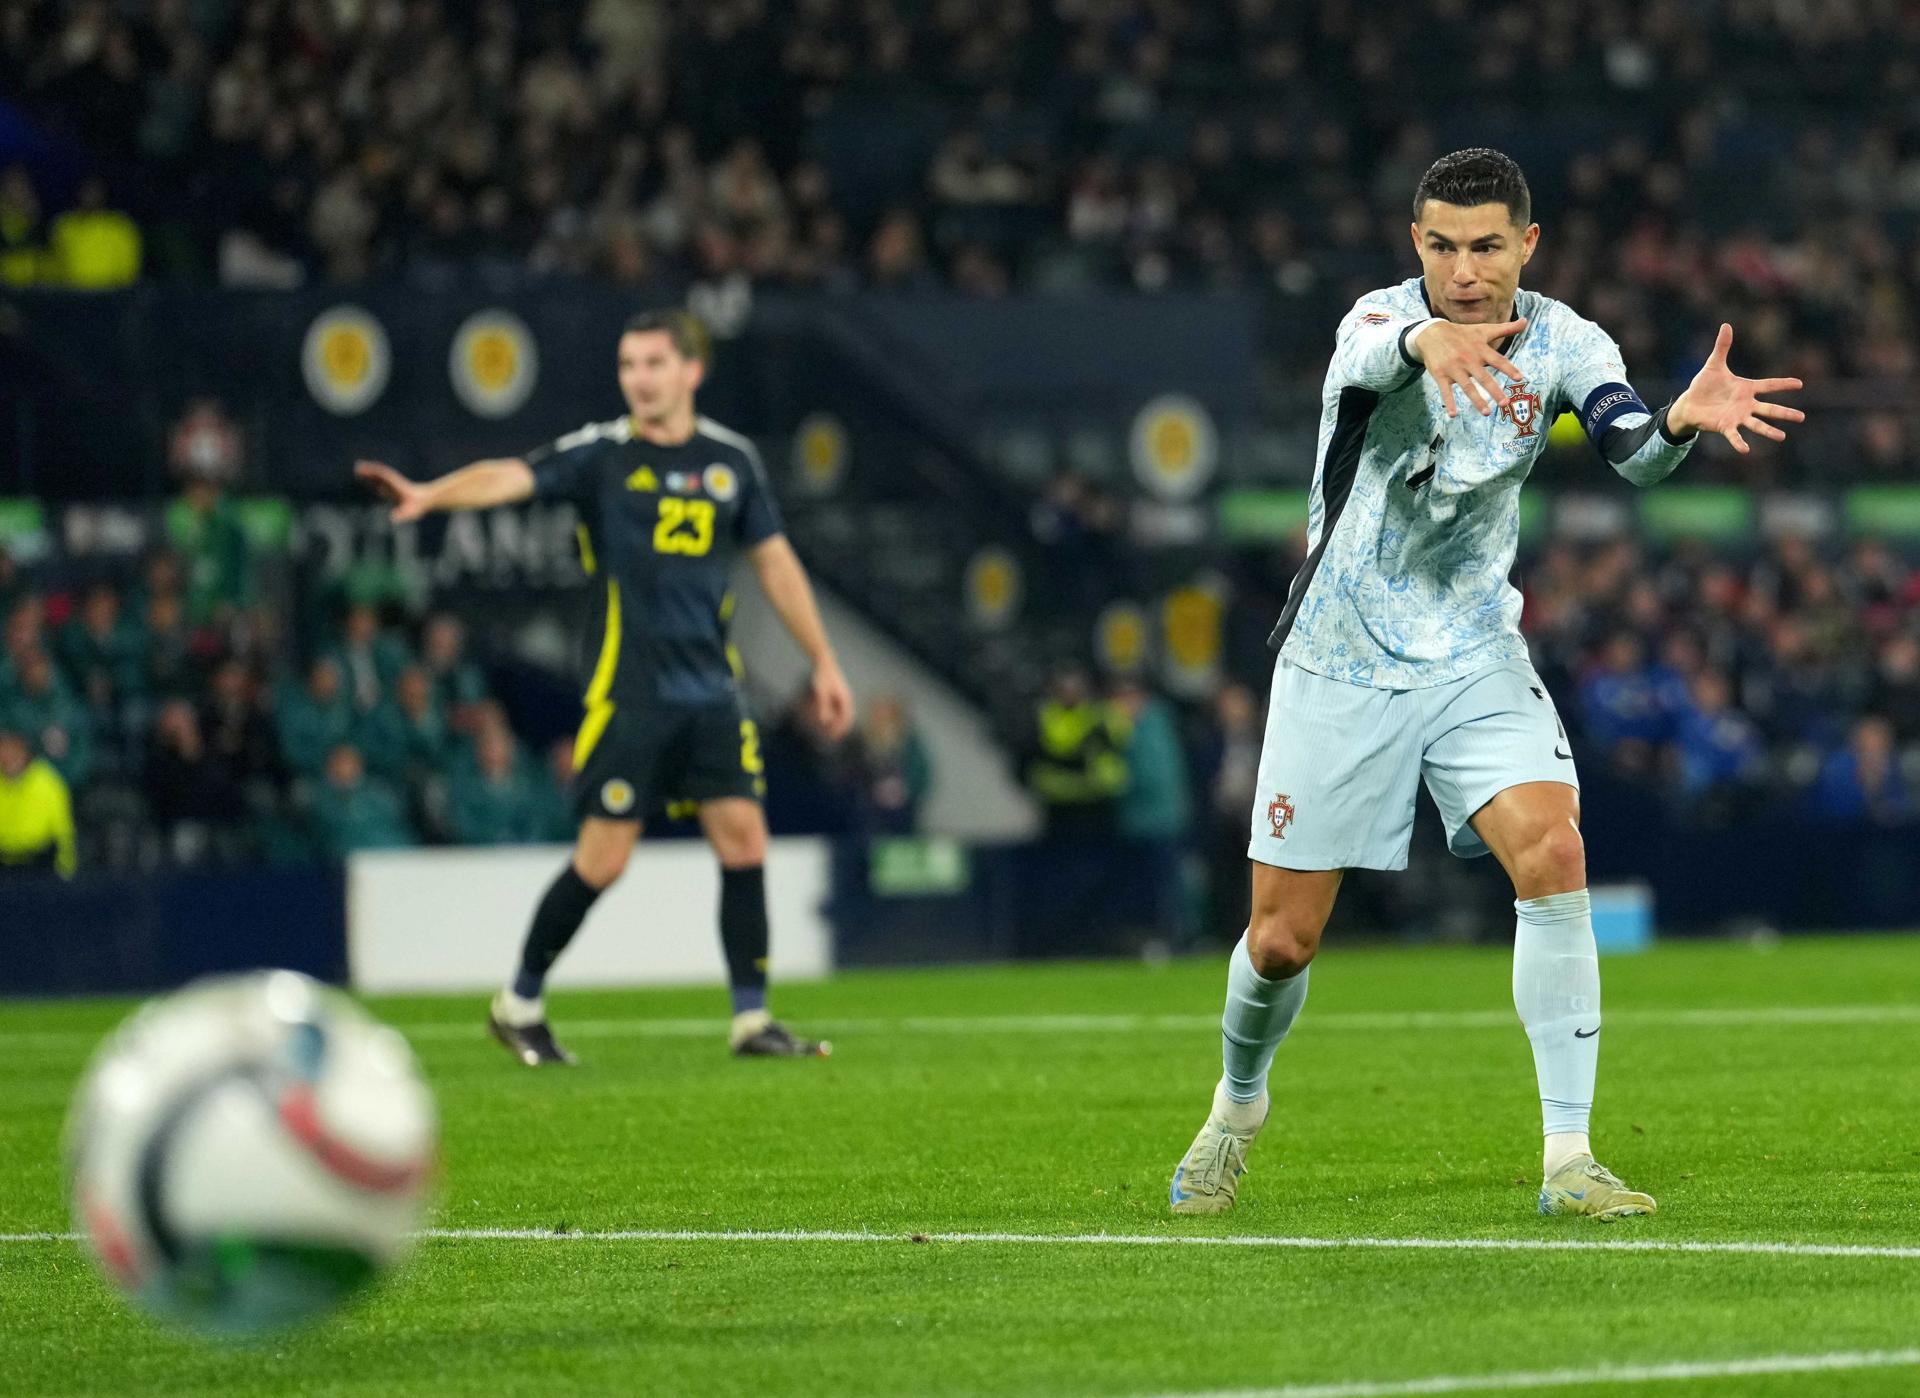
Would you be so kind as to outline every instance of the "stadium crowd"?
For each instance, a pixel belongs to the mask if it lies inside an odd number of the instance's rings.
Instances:
[[[313,638],[305,667],[292,669],[283,639],[246,594],[245,560],[226,585],[196,593],[189,580],[207,555],[168,549],[155,554],[130,588],[108,575],[44,592],[19,580],[15,564],[0,563],[5,590],[6,652],[0,660],[0,732],[22,739],[46,759],[82,813],[80,837],[118,830],[118,842],[94,843],[96,859],[127,864],[337,856],[351,849],[403,846],[431,840],[481,844],[569,837],[571,822],[558,782],[517,740],[465,647],[463,627],[451,614],[433,613],[414,633],[385,626],[380,610],[368,601],[346,601],[330,634]],[[57,862],[73,868],[72,835]]]
[[[263,286],[401,278],[432,287],[474,277],[586,277],[662,298],[704,287],[890,291],[1246,290],[1323,325],[1358,292],[1406,276],[1406,197],[1430,158],[1465,138],[1508,146],[1528,168],[1548,237],[1527,281],[1604,322],[1649,380],[1684,373],[1720,319],[1738,322],[1741,355],[1849,396],[1853,410],[1815,414],[1793,460],[1864,482],[1913,479],[1920,295],[1920,15],[1893,0],[1691,4],[1556,0],[1477,13],[1456,0],[1288,5],[1282,0],[544,0],[17,0],[0,10],[0,102],[27,113],[44,139],[0,175],[0,287],[113,288],[143,276]],[[221,488],[232,478],[230,428],[198,404],[174,438],[183,492],[162,514],[163,549],[136,578],[30,579],[0,556],[0,799],[55,803],[49,773],[152,838],[177,859],[564,834],[564,747],[536,754],[512,729],[450,615],[411,612],[402,626],[365,598],[337,597],[323,619],[256,605],[257,568]],[[1870,541],[1833,557],[1789,539],[1752,553],[1557,541],[1523,563],[1529,637],[1589,761],[1713,821],[1782,794],[1835,820],[1910,820],[1920,705],[1920,578],[1909,559]],[[1251,661],[1212,710],[1181,713],[1125,688],[1083,730],[1115,735],[1094,788],[1101,821],[1229,843],[1244,819],[1264,676]],[[902,711],[880,704],[857,761],[791,731],[789,750],[845,798],[844,829],[908,830],[933,778]],[[1325,334],[1269,343],[1274,380],[1311,381]],[[1526,38],[1434,64],[1432,36],[1469,24]],[[1765,446],[1739,467],[1750,482],[1785,479]]]
[[[1920,17],[1896,0],[1830,0],[1818,5],[1552,0],[1480,13],[1488,32],[1514,35],[1456,64],[1430,62],[1433,36],[1470,22],[1461,0],[1289,5],[1280,0],[941,0],[698,0],[155,0],[18,0],[0,12],[0,93],[73,141],[113,190],[54,160],[0,179],[0,279],[114,285],[141,256],[121,206],[147,227],[150,269],[244,284],[505,272],[590,275],[679,293],[694,282],[907,290],[944,284],[971,296],[1086,286],[1247,288],[1334,305],[1406,273],[1406,200],[1425,164],[1464,135],[1509,147],[1529,170],[1548,237],[1530,280],[1616,328],[1631,362],[1652,379],[1686,371],[1721,317],[1740,320],[1744,347],[1782,374],[1914,383],[1920,211]],[[1911,467],[1910,424],[1868,417],[1859,448],[1869,471]],[[1272,346],[1283,371],[1325,352],[1319,337]]]
[[[395,613],[350,593],[335,598],[318,629],[289,636],[257,600],[244,538],[215,492],[204,515],[175,508],[161,549],[129,586],[104,575],[45,586],[0,552],[0,846],[30,827],[35,860],[74,867],[74,832],[46,813],[74,792],[95,824],[94,857],[107,864],[332,857],[357,848],[567,839],[573,822],[564,794],[572,753],[565,737],[538,753],[518,735],[449,611]],[[1780,801],[1800,815],[1840,824],[1898,826],[1920,821],[1920,565],[1872,538],[1828,554],[1791,535],[1754,551],[1555,539],[1521,562],[1527,637],[1589,773],[1640,785],[1685,822],[1720,825]],[[1265,654],[1244,658],[1213,701],[1180,706],[1129,680],[1103,693],[1082,671],[1063,672],[1038,704],[1021,771],[1056,836],[1126,838],[1141,847],[1221,856],[1221,878],[1242,855],[1262,732]],[[782,780],[803,790],[773,794],[783,824],[838,833],[911,834],[936,775],[905,707],[883,694],[867,705],[857,737],[836,750],[791,713],[769,724],[768,753]]]
[[[325,587],[299,574],[268,576],[226,487],[243,470],[241,436],[215,401],[191,403],[171,436],[171,465],[182,489],[153,520],[158,545],[134,576],[56,558],[35,571],[0,550],[0,865],[50,866],[71,875],[82,861],[116,867],[337,858],[355,849],[571,841],[576,823],[566,794],[574,767],[570,736],[533,752],[469,650],[464,622],[450,610],[399,604],[381,578],[351,576]],[[831,750],[790,711],[769,733],[769,750],[805,794],[801,819],[837,831],[910,832],[932,781],[931,763],[902,703],[884,694],[873,696],[855,736]]]
[[[1698,820],[1723,821],[1784,797],[1795,810],[1829,822],[1896,825],[1920,819],[1920,569],[1877,540],[1864,539],[1837,558],[1825,558],[1801,538],[1787,537],[1745,564],[1695,548],[1646,559],[1632,542],[1616,542],[1583,554],[1568,546],[1551,547],[1531,568],[1526,624],[1544,672],[1554,679],[1594,752],[1621,776],[1663,788]]]

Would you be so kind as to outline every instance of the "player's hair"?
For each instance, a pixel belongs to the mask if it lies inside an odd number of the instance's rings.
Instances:
[[[629,318],[623,329],[623,334],[663,332],[668,335],[677,352],[685,359],[707,363],[711,355],[711,334],[703,321],[688,310],[675,308],[637,313]]]
[[[1416,223],[1427,201],[1432,200],[1467,208],[1493,202],[1505,203],[1515,224],[1524,228],[1530,221],[1530,192],[1524,175],[1517,163],[1501,152],[1486,148],[1468,148],[1441,157],[1430,166],[1417,185],[1412,205]]]

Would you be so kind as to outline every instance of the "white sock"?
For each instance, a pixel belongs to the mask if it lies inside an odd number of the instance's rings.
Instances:
[[[1307,993],[1309,967],[1290,978],[1271,980],[1258,975],[1251,962],[1245,933],[1231,954],[1225,1007],[1222,1020],[1224,1094],[1235,1102],[1254,1102],[1266,1091],[1268,1074],[1277,1047],[1284,1040],[1303,1006]]]
[[[1259,1130],[1267,1114],[1267,1107],[1258,1097],[1250,1101],[1238,1101],[1229,1095],[1227,1083],[1224,1078],[1216,1085],[1211,1112],[1212,1118],[1223,1124],[1230,1131],[1241,1136],[1250,1136]]]
[[[1549,1175],[1574,1154],[1585,1153],[1596,1080],[1601,1001],[1597,950],[1592,929],[1588,891],[1580,890],[1516,902],[1517,924],[1512,982],[1514,1003],[1533,1047],[1546,1143],[1542,1166]]]
[[[1543,1164],[1543,1177],[1550,1178],[1569,1162],[1582,1156],[1591,1156],[1591,1151],[1588,1132],[1552,1132],[1545,1136]]]
[[[517,1028],[521,1028],[542,1022],[545,1018],[543,999],[539,997],[528,998],[517,995],[510,985],[499,990],[493,1002],[493,1012],[501,1023]]]
[[[730,1045],[734,1047],[757,1034],[773,1021],[769,1011],[763,1008],[739,1012],[732,1017],[729,1035]]]

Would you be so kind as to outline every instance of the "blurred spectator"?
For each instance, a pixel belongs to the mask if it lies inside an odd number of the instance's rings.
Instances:
[[[876,834],[907,834],[917,829],[919,810],[932,786],[934,768],[924,742],[910,722],[904,703],[897,695],[883,694],[870,701],[854,746],[853,763],[860,786],[863,828]]]
[[[539,839],[552,842],[572,842],[577,834],[578,824],[569,797],[575,772],[573,737],[565,736],[555,740],[548,750],[546,769],[547,780],[539,785],[537,794],[541,812]]]
[[[355,730],[369,769],[385,779],[411,787],[419,785],[444,770],[450,762],[453,739],[425,668],[411,663],[399,672],[390,696],[361,718]]]
[[[1750,719],[1731,707],[1732,690],[1725,676],[1715,670],[1703,670],[1695,676],[1690,687],[1690,703],[1680,714],[1676,732],[1681,790],[1691,803],[1696,816],[1718,820],[1734,812],[1744,796],[1756,791],[1766,777],[1765,747],[1760,732]]]
[[[195,639],[188,626],[185,608],[180,593],[160,592],[149,596],[145,608],[146,672],[142,691],[149,695],[163,696],[190,692],[193,680]]]
[[[0,616],[11,616],[17,604],[29,595],[26,580],[18,561],[5,546],[4,542],[0,542]]]
[[[910,210],[898,207],[883,217],[868,246],[868,281],[873,290],[903,292],[925,290],[934,284],[933,272],[925,256],[923,237],[918,221]]]
[[[1126,726],[1127,785],[1119,806],[1119,832],[1133,847],[1142,889],[1141,910],[1151,919],[1147,931],[1177,946],[1192,938],[1192,918],[1185,894],[1184,859],[1192,825],[1192,806],[1187,764],[1174,713],[1167,701],[1149,693],[1138,680],[1128,678],[1113,686],[1112,706]]]
[[[14,165],[0,173],[0,286],[25,287],[51,278],[40,202],[25,167]]]
[[[1893,726],[1884,718],[1873,714],[1855,723],[1847,746],[1831,754],[1824,763],[1812,796],[1816,812],[1823,818],[1837,822],[1888,826],[1908,824],[1920,814],[1909,784],[1896,761]]]
[[[1247,856],[1251,816],[1257,791],[1258,765],[1264,738],[1264,717],[1251,690],[1241,683],[1228,683],[1216,696],[1214,718],[1195,764],[1206,806],[1209,902],[1207,930],[1220,934],[1243,927],[1248,913],[1249,883]]]
[[[202,396],[192,400],[171,433],[168,451],[170,469],[183,483],[200,481],[228,489],[237,482],[242,466],[241,435],[216,398]]]
[[[1901,742],[1910,743],[1920,741],[1920,639],[1909,633],[1900,633],[1889,638],[1881,651],[1869,701],[1872,709],[1890,719]]]
[[[1113,498],[1076,471],[1061,471],[1050,480],[1043,494],[1033,507],[1030,523],[1035,540],[1052,548],[1073,549],[1086,539],[1110,536],[1120,527],[1120,510]]]
[[[1588,737],[1603,751],[1611,765],[1624,773],[1645,775],[1653,771],[1657,746],[1669,736],[1669,717],[1662,704],[1658,681],[1646,663],[1644,646],[1635,634],[1621,630],[1607,641],[1597,666],[1580,684],[1580,707]]]
[[[44,647],[46,640],[45,622],[46,605],[36,592],[21,590],[6,616],[5,653],[0,655],[0,692],[18,685],[20,663],[26,655]]]
[[[161,706],[155,721],[152,747],[145,765],[145,783],[150,809],[159,824],[174,860],[189,864],[205,857],[219,834],[236,829],[247,816],[242,790],[229,771],[206,746],[195,707],[186,699],[171,699]]]
[[[0,875],[24,869],[51,869],[70,879],[76,870],[76,841],[68,785],[53,764],[34,755],[27,733],[0,715]]]
[[[96,724],[104,728],[115,725],[126,706],[146,698],[149,641],[146,632],[124,612],[120,592],[111,582],[99,581],[88,587],[77,615],[58,633],[57,646],[67,677],[88,706]]]
[[[1041,804],[1048,836],[1074,838],[1102,837],[1113,830],[1117,803],[1129,780],[1125,751],[1129,733],[1125,717],[1093,696],[1085,671],[1070,667],[1057,672],[1035,714],[1025,771],[1027,786]]]
[[[438,704],[455,731],[464,733],[472,731],[477,721],[476,707],[486,701],[489,691],[479,667],[465,656],[465,628],[458,618],[446,613],[438,613],[427,619],[422,636],[421,657],[432,682]]]
[[[76,207],[58,216],[53,222],[50,242],[54,277],[62,286],[81,291],[104,291],[129,286],[140,278],[142,250],[141,234],[130,216],[109,207],[106,182],[92,175],[81,183]]]
[[[164,521],[166,538],[184,567],[184,595],[188,620],[195,625],[222,625],[252,602],[252,549],[240,514],[225,492],[239,468],[237,433],[212,400],[197,400],[175,430],[170,449],[173,470],[182,482],[182,493],[167,508]]]
[[[487,724],[475,736],[471,758],[456,764],[448,784],[447,829],[454,842],[473,845],[531,843],[545,838],[547,809],[539,790],[543,776],[522,762],[511,732],[504,724]]]
[[[412,662],[405,643],[382,628],[378,608],[368,601],[350,602],[343,619],[339,640],[331,655],[339,667],[347,693],[357,713],[364,715],[374,710],[390,692],[401,671]]]
[[[1053,476],[1031,510],[1029,525],[1036,541],[1045,547],[1051,567],[1052,584],[1064,590],[1074,606],[1093,611],[1105,605],[1115,566],[1114,551],[1107,545],[1123,523],[1120,506],[1111,495],[1076,471],[1066,470]]]
[[[272,724],[262,706],[257,678],[242,660],[228,657],[213,670],[199,721],[208,749],[232,782],[242,789],[268,797],[280,773],[280,758]]]
[[[92,773],[94,762],[94,736],[88,715],[42,649],[27,650],[17,661],[17,679],[5,722],[30,736],[41,753],[57,768],[70,788],[84,785]]]
[[[312,822],[323,853],[338,859],[356,850],[412,847],[419,841],[406,816],[402,799],[385,783],[366,774],[360,752],[348,742],[334,745],[325,757],[324,779],[315,786],[311,799]]]
[[[810,827],[823,833],[852,834],[861,828],[863,794],[857,774],[857,737],[835,741],[820,727],[811,699],[810,688],[803,680],[760,730],[760,754],[771,780],[765,798],[770,825],[777,830],[787,823],[787,815],[804,811]]]
[[[1839,718],[1845,707],[1841,676],[1828,657],[1817,650],[1807,625],[1798,614],[1778,616],[1767,629],[1761,659],[1748,673],[1742,692],[1748,707],[1774,742],[1830,745],[1840,737]]]
[[[282,757],[295,777],[319,776],[331,753],[351,739],[355,721],[354,710],[345,693],[337,661],[323,656],[310,665],[303,688],[288,687],[281,696],[276,717]],[[356,749],[353,756],[357,768],[363,760]]]

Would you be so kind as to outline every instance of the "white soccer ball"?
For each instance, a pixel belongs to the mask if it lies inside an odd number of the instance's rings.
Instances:
[[[398,1261],[423,1218],[434,1173],[436,1126],[433,1102],[406,1041],[337,993],[293,971],[271,971],[202,981],[144,1006],[102,1045],[78,1090],[67,1121],[66,1154],[72,1212],[106,1278],[142,1308],[191,1329],[226,1335],[257,1334],[317,1317]]]

